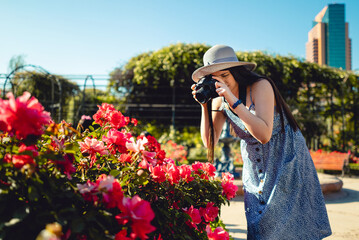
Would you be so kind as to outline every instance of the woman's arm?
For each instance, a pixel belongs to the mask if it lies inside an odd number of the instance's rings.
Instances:
[[[207,104],[201,104],[202,113],[201,114],[201,136],[203,143],[206,148],[209,146],[209,141],[210,125],[208,115]],[[218,144],[219,137],[221,133],[225,120],[226,119],[223,113],[221,112],[212,111],[212,116],[214,131],[214,145]],[[222,103],[222,98],[216,98],[212,100],[212,110],[218,110],[220,107]]]
[[[201,136],[203,143],[206,148],[208,148],[209,144],[210,125],[208,116],[207,103],[203,104],[199,103],[201,106],[201,122],[200,126]],[[223,113],[221,112],[212,111],[212,116],[214,131],[214,145],[216,145],[218,141],[225,121],[225,117]],[[219,98],[219,97],[212,100],[212,110],[218,110],[220,107],[222,103],[222,98]],[[198,101],[195,96],[196,93],[195,88],[195,84],[191,86],[193,98],[198,102]]]
[[[268,81],[264,79],[255,83],[251,86],[252,88],[252,99],[255,105],[255,115],[250,112],[243,104],[238,105],[235,109],[232,109],[244,123],[245,126],[252,136],[256,139],[263,144],[267,143],[270,139],[272,134],[273,127],[274,109],[275,103],[274,92],[271,85]],[[216,83],[217,91],[220,96],[224,96],[231,107],[237,100],[238,100],[228,88],[224,83]]]

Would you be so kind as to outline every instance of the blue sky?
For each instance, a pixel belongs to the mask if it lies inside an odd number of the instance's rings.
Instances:
[[[121,1],[108,0],[98,1],[85,0],[40,1],[0,0],[0,28],[1,32],[0,43],[0,73],[7,73],[9,59],[15,55],[24,55],[26,63],[40,66],[52,73],[59,74],[107,74],[117,67],[125,64],[130,58],[147,51],[154,51],[166,46],[180,42],[188,43],[225,44],[232,46],[236,51],[252,51],[259,50],[274,54],[291,55],[301,58],[305,58],[305,44],[314,18],[324,6],[334,1],[312,0],[226,0],[217,1],[211,0],[135,0]],[[359,69],[359,0],[345,0],[336,3],[346,3],[346,20],[349,24],[349,35],[352,39],[352,69]]]

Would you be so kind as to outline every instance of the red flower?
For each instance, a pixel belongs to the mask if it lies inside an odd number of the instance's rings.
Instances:
[[[166,179],[165,170],[164,172],[163,166],[158,166],[152,167],[154,166],[150,165],[149,169],[151,173],[152,179],[156,182],[161,183],[165,181]]]
[[[108,123],[109,123],[110,119],[110,115],[113,111],[117,111],[116,110],[112,104],[102,103],[102,105],[97,107],[100,109],[93,115],[93,118],[97,124],[98,122],[98,124],[103,127],[104,126]]]
[[[163,164],[165,157],[166,159],[166,154],[164,150],[160,150],[156,152],[156,157],[158,161],[157,162],[158,166],[159,165]]]
[[[49,123],[51,119],[49,113],[43,110],[44,108],[38,101],[34,96],[30,98],[31,94],[25,91],[22,96],[21,96],[16,99],[12,93],[8,93],[7,96],[9,100],[4,100],[0,99],[0,130],[11,134],[15,134],[18,139],[25,139],[27,136],[32,135],[38,136],[42,134],[44,129],[43,126]]]
[[[192,163],[192,168],[195,172],[198,175],[203,179],[209,179],[209,177],[213,178],[215,175],[216,168],[210,163],[204,163],[196,161],[193,165]]]
[[[214,177],[215,175],[216,168],[210,163],[208,163],[208,162],[204,164],[204,169],[210,177]]]
[[[102,192],[103,200],[104,203],[107,208],[113,208],[117,206],[120,204],[124,195],[120,184],[117,179],[116,179],[112,176],[104,174],[100,175],[96,181],[97,187],[98,187],[98,191]]]
[[[115,235],[115,240],[132,240],[132,238],[128,237],[127,236],[127,231],[128,230],[124,229],[122,230]]]
[[[205,219],[206,222],[211,222],[215,220],[218,215],[219,211],[219,208],[214,206],[214,203],[210,202],[212,203],[207,203],[206,208],[200,208],[200,212],[201,216]]]
[[[111,154],[116,154],[118,150],[121,153],[127,153],[127,149],[126,144],[128,142],[130,142],[131,134],[123,130],[121,131],[119,131],[115,129],[110,129],[106,136],[103,136],[102,139],[107,145],[108,149],[110,150]]]
[[[132,117],[131,122],[134,126],[137,126],[138,122],[138,120],[134,118],[133,119]]]
[[[137,194],[131,199],[123,196],[122,202],[118,206],[122,212],[115,217],[120,225],[130,224],[132,231],[131,236],[133,239],[137,238],[144,239],[148,238],[147,234],[153,232],[156,228],[151,225],[150,223],[155,216],[155,215],[151,207],[149,202],[141,199]]]
[[[186,209],[185,208],[185,213],[186,213],[191,217],[192,223],[196,224],[196,225],[202,222],[201,215],[200,216],[200,211],[198,209],[194,208],[193,204],[188,210]]]
[[[73,154],[65,154],[64,156],[64,160],[59,160],[53,161],[57,166],[57,167],[61,169],[63,173],[65,173],[68,179],[72,179],[72,178],[71,174],[76,172],[76,168],[73,165],[73,163],[75,159]]]
[[[113,111],[109,116],[109,121],[112,128],[119,129],[127,125],[126,120],[125,122],[125,117],[123,116],[121,112],[117,111]]]
[[[225,231],[222,227],[217,227],[212,233],[211,227],[208,225],[207,224],[206,230],[208,237],[209,240],[229,240],[229,233]]]
[[[180,175],[180,177],[186,181],[186,182],[190,182],[194,180],[194,177],[191,177],[192,171],[192,167],[187,165],[182,165],[178,167]]]
[[[230,182],[224,183],[222,181],[223,194],[222,192],[223,196],[224,196],[229,200],[235,197],[236,195],[236,191],[237,193],[238,188],[237,186]]]
[[[153,152],[157,152],[161,150],[161,146],[156,139],[156,138],[150,135],[146,136],[140,135],[138,138],[138,139],[147,138],[147,141],[145,145],[147,146],[148,150],[148,151]]]
[[[174,164],[170,163],[169,165],[168,163],[165,169],[165,173],[166,171],[168,181],[172,184],[177,184],[179,182],[180,178],[180,173],[178,167]]]
[[[4,161],[8,163],[12,162],[15,167],[19,169],[26,165],[26,164],[35,165],[34,159],[33,158],[38,156],[39,154],[37,151],[36,146],[27,146],[23,144],[19,147],[19,153],[26,151],[28,151],[32,153],[30,155],[26,154],[22,155],[16,155],[6,154],[4,157]]]

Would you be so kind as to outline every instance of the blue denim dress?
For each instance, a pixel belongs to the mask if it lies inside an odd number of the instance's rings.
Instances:
[[[324,200],[316,170],[302,134],[300,130],[293,131],[284,114],[285,124],[285,129],[283,133],[279,113],[275,111],[272,136],[268,143],[262,144],[255,139],[246,129],[241,119],[230,110],[227,104],[223,102],[222,110],[240,139],[243,168],[242,178],[243,182],[245,210],[247,221],[247,239],[264,240],[300,240],[316,240],[332,235]],[[249,110],[255,115],[254,104],[253,103]]]

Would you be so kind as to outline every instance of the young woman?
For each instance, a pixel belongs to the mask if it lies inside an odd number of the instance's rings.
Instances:
[[[331,231],[324,200],[315,168],[303,136],[295,120],[272,80],[252,72],[256,65],[248,62],[240,62],[232,48],[224,45],[216,45],[209,49],[203,57],[204,66],[196,70],[191,77],[197,83],[202,77],[210,75],[216,80],[215,87],[219,96],[202,104],[201,134],[204,145],[208,148],[209,160],[213,162],[213,147],[217,143],[225,121],[228,120],[232,129],[241,140],[241,152],[243,160],[243,170],[242,177],[245,195],[244,199],[247,222],[247,239],[268,239],[273,240],[305,239],[312,240],[321,239],[331,235]],[[195,83],[191,88],[196,101]]]

